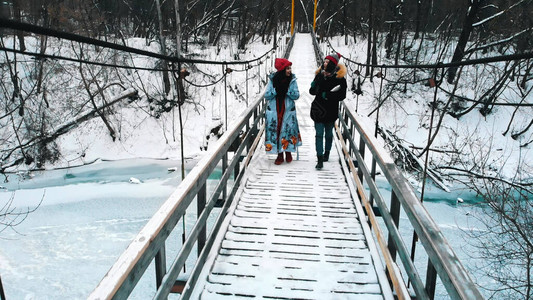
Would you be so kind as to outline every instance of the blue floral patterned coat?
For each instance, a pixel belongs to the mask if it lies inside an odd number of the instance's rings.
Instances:
[[[294,100],[298,99],[300,94],[298,88],[295,75],[292,73],[292,77],[285,100],[285,111],[283,118],[281,129],[279,138],[277,135],[277,121],[276,98],[276,89],[274,88],[272,79],[275,73],[271,73],[264,97],[266,100],[265,127],[265,149],[267,153],[274,154],[281,152],[295,152],[302,143],[297,119],[295,103]]]

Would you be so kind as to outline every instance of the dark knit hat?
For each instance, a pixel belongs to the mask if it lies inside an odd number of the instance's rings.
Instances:
[[[327,72],[332,73],[335,69],[341,57],[342,57],[340,53],[335,53],[328,55],[324,58],[329,60],[329,62],[325,69]]]
[[[277,71],[282,71],[286,69],[287,67],[292,65],[292,62],[284,58],[276,58],[275,61],[275,65],[274,65]]]

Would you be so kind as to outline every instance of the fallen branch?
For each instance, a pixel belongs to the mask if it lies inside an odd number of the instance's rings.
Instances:
[[[488,176],[483,174],[455,167],[449,166],[442,166],[438,169],[453,170],[461,172],[457,174],[448,174],[454,176],[474,176],[478,179],[486,179],[492,181],[498,181],[506,184],[515,188],[524,190],[528,193],[533,195],[533,190],[528,190],[528,188],[533,187],[533,182],[529,183],[522,182],[518,183],[514,183],[508,180],[492,176]]]
[[[384,130],[380,130],[380,133],[384,139],[390,143],[391,147],[396,148],[400,148],[404,154],[407,154],[410,161],[416,163],[421,170],[425,169],[424,168],[424,162],[420,159],[409,149],[410,147],[399,141],[400,140],[396,137],[389,131],[385,132]],[[427,174],[436,185],[446,192],[450,192],[449,188],[444,184],[440,178],[439,174],[431,169],[427,169]]]
[[[3,161],[7,160],[17,149],[22,151],[27,148],[31,147],[37,144],[42,143],[46,144],[56,139],[60,136],[79,126],[82,123],[92,118],[100,111],[111,106],[112,106],[126,98],[131,98],[137,96],[137,90],[131,88],[124,91],[113,99],[108,103],[90,111],[73,120],[61,125],[51,133],[45,135],[37,136],[22,144],[12,149],[9,154],[5,156],[2,160]],[[16,165],[20,164],[23,159],[18,158],[0,168],[0,172],[2,172],[6,169]]]

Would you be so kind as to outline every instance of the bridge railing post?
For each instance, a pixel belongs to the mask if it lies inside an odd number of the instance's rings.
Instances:
[[[1,277],[0,275],[0,300],[6,300],[6,298],[2,282]]]
[[[365,155],[365,144],[363,136],[361,134],[359,142],[359,154],[360,154],[363,161],[358,163],[359,164],[364,163]],[[364,184],[364,180],[363,173],[361,168],[358,168],[358,176],[362,184]]]
[[[197,197],[197,216],[199,217],[203,212],[206,206],[206,198],[207,192],[206,187],[206,183],[204,183],[198,192]],[[207,230],[205,224],[200,230],[198,236],[197,241],[197,246],[198,256],[199,256],[205,246],[207,234]]]
[[[155,262],[156,282],[156,287],[160,287],[164,276],[166,273],[166,262],[165,245],[163,245],[159,251],[157,253],[155,258]]]
[[[397,229],[398,227],[399,229],[400,210],[401,206],[397,196],[396,195],[394,191],[391,192],[390,209],[390,214],[394,223]],[[394,238],[392,234],[393,233],[389,233],[388,238],[388,248],[392,258],[395,260],[396,258],[397,247],[396,247]]]
[[[427,293],[430,298],[430,299],[434,299],[436,287],[437,276],[437,272],[430,259],[428,258],[427,268],[426,277],[426,289]]]
[[[222,173],[223,175],[226,171],[228,167],[228,154],[227,152],[223,155],[222,160]],[[227,198],[227,187],[225,186],[222,191],[222,199],[224,202]]]

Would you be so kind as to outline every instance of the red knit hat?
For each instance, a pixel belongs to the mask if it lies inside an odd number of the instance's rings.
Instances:
[[[282,71],[289,66],[293,65],[291,64],[293,63],[284,58],[276,58],[275,61],[275,67],[277,71]]]
[[[335,53],[333,54],[328,55],[324,58],[327,59],[328,59],[335,64],[335,66],[337,65],[339,61],[342,56],[340,53]]]

